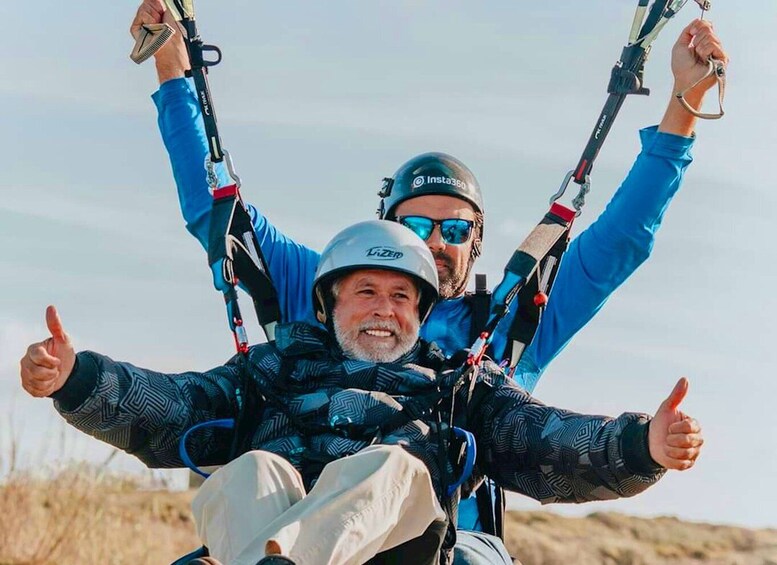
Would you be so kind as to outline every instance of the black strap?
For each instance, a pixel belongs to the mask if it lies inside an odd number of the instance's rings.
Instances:
[[[610,79],[607,90],[609,95],[577,165],[574,170],[573,181],[580,185],[587,182],[595,160],[627,96],[631,94],[648,95],[650,90],[643,86],[644,67],[650,47],[642,42],[637,42],[624,47],[620,58],[611,71]],[[667,7],[669,0],[655,0],[639,33],[639,37],[643,37],[653,30],[663,17],[669,17]],[[640,0],[640,6],[647,6],[647,0]]]
[[[502,489],[492,484],[489,480],[485,480],[478,488],[475,494],[481,528],[485,533],[502,537],[497,532],[496,521],[496,511],[493,499],[493,494],[492,487],[500,492]]]
[[[492,293],[489,319],[484,328],[490,335],[506,314],[511,305],[517,309],[514,321],[509,329],[504,359],[508,360],[511,368],[516,366],[524,350],[533,339],[540,321],[541,312],[545,305],[564,253],[567,247],[571,228],[575,215],[574,211],[554,202],[542,219],[516,250],[505,268],[505,273],[502,280]]]
[[[403,544],[378,554],[368,561],[365,565],[407,565],[411,564],[424,565],[439,565],[446,562],[440,554],[448,526],[448,522],[433,522],[422,535]]]
[[[547,298],[550,293],[563,255],[567,248],[573,219],[572,213],[559,205],[554,204],[538,225],[516,251],[508,268],[515,273],[528,278],[526,283],[518,289],[515,301],[516,314],[508,331],[505,355],[511,369],[517,365],[523,353],[535,336]],[[481,526],[484,532],[504,539],[504,490],[486,479],[475,492]],[[476,276],[476,292],[468,296],[472,306],[472,322],[471,338],[473,342],[487,326],[489,313],[492,309],[491,296],[485,288],[485,276]]]
[[[247,352],[247,340],[234,287],[239,282],[251,297],[259,321],[269,341],[273,341],[275,325],[281,321],[278,297],[272,282],[249,216],[239,192],[239,182],[231,169],[231,162],[227,160],[230,172],[236,181],[236,185],[215,189],[209,236],[208,259],[214,275],[214,285],[224,294],[230,327],[234,333],[238,352]],[[218,47],[204,44],[197,30],[192,3],[187,4],[181,0],[171,0],[180,17],[180,23],[186,33],[184,38],[191,69],[185,74],[193,78],[209,147],[209,159],[212,164],[223,162],[225,155],[221,143],[214,106],[207,79],[208,68],[216,65],[221,61],[222,55]],[[205,53],[216,56],[212,59],[206,59]],[[215,183],[215,178],[208,182]]]
[[[208,67],[215,66],[221,61],[222,55],[219,47],[204,44],[198,32],[191,2],[187,5],[181,0],[171,0],[181,17],[180,24],[185,31],[184,43],[187,49],[190,67],[185,74],[194,80],[197,97],[202,113],[207,142],[209,146],[211,162],[216,163],[221,162],[224,156],[218,131],[215,111],[207,79]],[[216,58],[211,60],[204,58],[207,52],[216,54]]]
[[[545,300],[550,298],[551,291],[564,254],[568,247],[571,228],[571,223],[560,236],[539,263],[539,267],[527,283],[519,290],[516,300],[516,314],[507,334],[508,340],[506,354],[511,369],[517,365],[525,349],[533,340],[541,320],[542,313],[546,305]]]
[[[250,217],[241,200],[236,185],[219,189],[214,193],[213,206],[211,212],[208,252],[208,261],[212,269],[216,288],[225,293],[229,321],[233,331],[242,324],[236,293],[231,290],[238,282],[251,296],[257,317],[269,341],[273,340],[276,325],[281,321],[280,307],[277,293],[270,277],[268,269],[257,240]]]
[[[471,323],[469,339],[471,343],[475,341],[486,326],[488,319],[490,310],[491,294],[487,286],[487,276],[484,274],[475,274],[475,292],[466,294],[465,298],[469,303],[471,307]]]
[[[504,489],[498,487],[495,492],[495,535],[504,541],[504,527],[506,508],[506,498]]]

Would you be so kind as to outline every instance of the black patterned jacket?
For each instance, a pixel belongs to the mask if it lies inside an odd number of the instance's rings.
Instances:
[[[235,443],[231,431],[207,429],[196,432],[189,440],[189,455],[199,465],[223,464],[243,452],[257,448],[279,454],[295,464],[309,487],[327,461],[354,453],[368,445],[368,438],[343,437],[344,426],[360,430],[388,421],[408,399],[435,390],[444,377],[438,375],[437,380],[405,366],[408,362],[440,371],[444,359],[436,347],[423,342],[397,363],[381,364],[344,359],[326,332],[301,322],[278,327],[276,344],[253,345],[245,361],[236,356],[223,365],[202,373],[163,374],[118,362],[92,352],[79,352],[74,372],[64,387],[54,395],[56,409],[75,427],[140,458],[149,467],[183,467],[178,451],[178,439],[194,424],[220,418],[238,418],[241,440]],[[628,412],[617,418],[583,415],[543,405],[513,383],[489,361],[480,369],[464,425],[477,437],[477,472],[486,474],[504,488],[522,493],[543,502],[577,502],[633,496],[657,481],[664,471],[651,460],[647,447],[648,416]],[[426,463],[440,494],[441,475],[436,426],[429,418],[406,420],[379,440],[385,444],[399,444]],[[466,387],[456,394],[461,407]]]

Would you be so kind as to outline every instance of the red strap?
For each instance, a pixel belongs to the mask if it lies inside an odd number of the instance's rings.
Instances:
[[[575,219],[576,215],[576,211],[556,202],[551,205],[549,212],[559,217],[567,223],[571,223]]]
[[[579,167],[575,174],[575,180],[577,181],[581,180],[580,178],[587,166],[588,162],[585,158],[581,162]]]
[[[237,196],[239,192],[238,189],[237,184],[232,184],[227,186],[216,189],[213,192],[213,199],[216,200],[222,199],[224,198]]]

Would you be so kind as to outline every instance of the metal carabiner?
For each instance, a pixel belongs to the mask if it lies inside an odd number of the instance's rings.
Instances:
[[[585,204],[585,197],[590,191],[590,179],[589,175],[586,175],[585,180],[580,187],[578,194],[573,198],[572,203],[573,206],[576,211],[575,216],[576,218],[582,213],[582,209]],[[565,176],[557,192],[549,199],[549,204],[552,204],[558,200],[564,195],[569,184],[575,175],[575,171],[571,170]]]
[[[211,159],[209,153],[205,158],[205,166],[207,179],[207,183],[212,193],[219,187],[219,180],[215,168],[215,164]],[[238,189],[240,189],[242,184],[240,178],[236,173],[230,153],[224,149],[223,152],[225,164],[229,175]]]
[[[207,183],[210,189],[211,194],[213,194],[215,190],[219,188],[219,181],[218,176],[215,170],[215,163],[211,159],[209,153],[205,158],[205,164]]]
[[[238,189],[241,187],[241,181],[240,177],[236,173],[230,153],[225,149],[223,151],[227,169],[229,175],[236,185]]]
[[[710,57],[708,60],[708,69],[707,73],[691,86],[675,94],[676,97],[685,109],[696,117],[704,119],[720,119],[725,113],[723,107],[723,101],[725,93],[726,76],[725,65],[722,61]],[[714,76],[718,84],[718,95],[719,113],[704,113],[692,107],[686,100],[685,95],[711,76]]]

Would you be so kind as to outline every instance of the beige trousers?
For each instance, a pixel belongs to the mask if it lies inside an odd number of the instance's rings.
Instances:
[[[373,446],[327,465],[310,493],[306,495],[301,476],[288,461],[272,453],[260,451],[246,453],[217,471],[203,483],[192,504],[198,534],[213,556],[227,565],[253,565],[265,555],[268,544],[301,565],[361,565],[380,552],[402,544],[423,534],[433,522],[445,520],[445,515],[435,495],[427,468],[423,463],[398,446]]]

